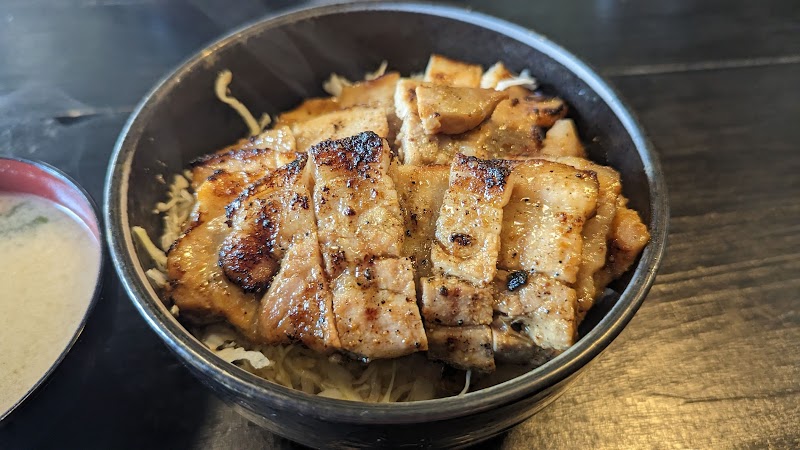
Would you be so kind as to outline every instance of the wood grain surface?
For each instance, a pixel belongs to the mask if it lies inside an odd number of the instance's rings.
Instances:
[[[800,9],[794,0],[726,0],[653,2],[616,0],[542,2],[481,0],[461,3],[545,33],[592,64],[616,86],[642,120],[660,154],[669,186],[672,216],[667,257],[647,301],[624,332],[560,399],[524,424],[480,447],[492,449],[638,448],[800,448],[800,87]],[[69,172],[100,201],[107,161],[119,130],[136,102],[166,71],[228,29],[301,2],[242,0],[234,5],[224,0],[6,0],[0,4],[0,154],[45,160]],[[223,404],[193,378],[146,325],[127,298],[109,266],[101,299],[77,345],[45,386],[0,426],[0,448],[295,448],[293,444],[257,428]]]

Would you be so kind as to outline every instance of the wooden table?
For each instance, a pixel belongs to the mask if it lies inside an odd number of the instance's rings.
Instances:
[[[672,218],[668,255],[647,301],[623,333],[564,396],[529,421],[486,445],[490,448],[800,448],[800,46],[800,11],[793,0],[628,1],[616,0],[537,2],[484,0],[467,2],[473,7],[541,31],[591,63],[615,85],[640,116],[662,158],[671,197]],[[100,201],[107,161],[118,132],[135,103],[163,73],[228,29],[295,3],[242,0],[233,5],[224,0],[7,0],[0,5],[0,153],[44,160],[69,172]],[[257,428],[224,405],[187,372],[134,310],[109,266],[103,294],[78,344],[43,388],[0,426],[0,448],[288,448],[294,445]]]

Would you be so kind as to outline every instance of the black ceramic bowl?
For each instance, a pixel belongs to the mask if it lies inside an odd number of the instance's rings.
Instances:
[[[414,4],[379,3],[342,5],[307,10],[256,22],[205,48],[157,85],[137,108],[120,136],[109,168],[106,191],[105,214],[108,241],[120,277],[136,307],[161,338],[201,380],[250,419],[273,432],[310,446],[323,447],[422,445],[426,446],[463,445],[484,440],[520,423],[550,402],[620,333],[638,309],[654,279],[666,241],[667,201],[660,165],[642,130],[611,88],[590,69],[566,51],[536,33],[485,15],[451,7]],[[650,229],[653,238],[629,276],[613,286],[621,294],[590,313],[578,344],[548,363],[513,380],[460,397],[402,404],[370,404],[319,398],[273,384],[219,360],[172,318],[143,274],[151,263],[145,254],[137,252],[129,229],[133,224],[145,227],[152,237],[160,235],[161,222],[152,212],[153,205],[165,197],[165,186],[154,180],[182,171],[193,157],[221,148],[247,133],[239,117],[216,99],[211,88],[218,71],[229,68],[234,74],[233,93],[255,112],[278,113],[308,97],[323,95],[321,84],[333,71],[355,80],[387,59],[391,68],[405,74],[422,71],[431,52],[488,66],[500,59],[517,71],[528,67],[544,87],[567,100],[592,159],[612,166],[622,173],[625,193]]]

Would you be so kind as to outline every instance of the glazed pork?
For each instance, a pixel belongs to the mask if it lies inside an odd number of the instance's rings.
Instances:
[[[518,76],[500,62],[485,72],[481,67],[432,54],[422,79],[402,78],[396,71],[358,83],[343,83],[335,97],[310,99],[277,117],[273,128],[192,162],[192,184],[196,202],[185,230],[167,255],[168,294],[184,316],[203,323],[222,319],[258,345],[299,343],[322,354],[340,352],[364,361],[427,352],[427,357],[467,371],[494,372],[497,362],[540,364],[569,348],[578,338],[578,325],[609,283],[627,271],[650,238],[637,212],[627,206],[617,171],[588,160],[565,101],[529,89],[533,80]]]

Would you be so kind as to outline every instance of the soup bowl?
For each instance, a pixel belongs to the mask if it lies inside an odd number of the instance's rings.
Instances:
[[[448,6],[385,2],[326,6],[257,21],[222,38],[194,56],[161,81],[141,102],[120,135],[109,167],[104,208],[107,239],[118,274],[137,309],[162,340],[201,381],[249,419],[272,432],[312,447],[462,446],[488,439],[527,419],[557,397],[577,375],[615,339],[639,308],[654,280],[665,245],[668,209],[664,181],[657,158],[640,126],[611,87],[576,57],[537,33],[486,15]],[[248,130],[237,115],[216,99],[212,89],[218,72],[228,68],[234,75],[234,94],[253,111],[274,114],[292,107],[305,98],[324,95],[321,83],[334,72],[356,80],[386,60],[391,68],[406,75],[422,71],[432,52],[487,66],[501,59],[513,70],[530,69],[545,91],[555,93],[567,101],[591,159],[612,166],[621,173],[625,194],[651,231],[652,239],[627,275],[610,286],[618,295],[610,295],[585,318],[577,344],[544,365],[510,380],[466,395],[410,403],[376,404],[320,398],[274,384],[219,359],[183,327],[169,312],[144,274],[152,265],[146,253],[137,251],[130,226],[142,226],[152,237],[161,235],[161,219],[152,213],[154,203],[164,200],[167,187],[159,181],[181,172],[194,157],[219,149],[245,135]]]

